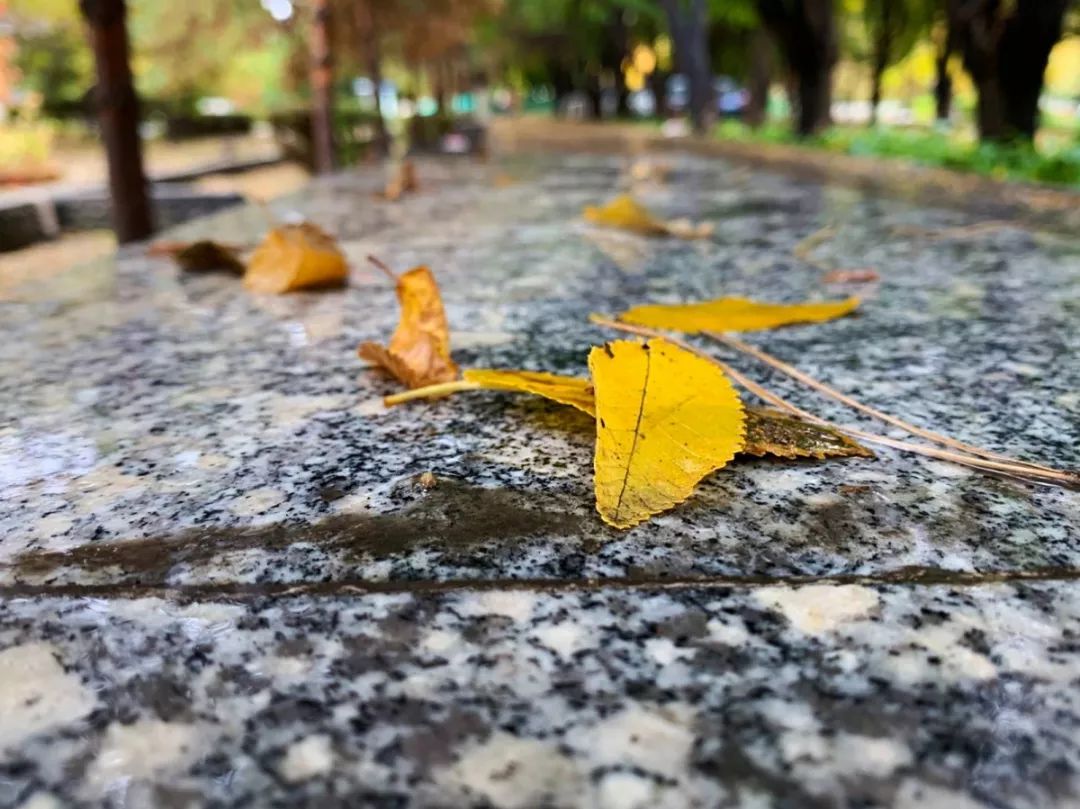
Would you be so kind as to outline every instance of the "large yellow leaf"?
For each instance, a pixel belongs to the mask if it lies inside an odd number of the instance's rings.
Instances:
[[[673,236],[690,239],[706,237],[712,233],[712,226],[708,224],[694,224],[686,220],[665,221],[655,216],[627,193],[615,198],[603,206],[586,206],[583,212],[584,219],[594,224],[626,230],[648,236]]]
[[[850,313],[859,306],[859,299],[854,297],[834,302],[812,302],[796,304],[774,304],[736,297],[727,297],[696,303],[667,305],[659,304],[634,307],[618,316],[625,322],[648,327],[691,333],[703,331],[746,331],[772,328],[797,323],[828,321]]]
[[[437,283],[428,267],[420,266],[406,272],[396,278],[396,292],[401,308],[400,321],[387,347],[369,341],[359,345],[358,352],[361,357],[387,370],[408,387],[415,388],[456,379],[459,370],[451,358],[449,328]]]
[[[744,445],[745,417],[739,396],[722,371],[715,365],[667,341],[658,339],[647,342],[616,341],[590,351],[589,364],[596,396],[597,440],[594,460],[596,503],[602,520],[618,528],[628,528],[687,499],[701,478],[726,465]]]
[[[575,377],[568,377],[548,373],[513,370],[469,369],[462,372],[463,379],[479,388],[524,392],[544,397],[562,404],[569,405],[590,415],[595,415],[595,408],[592,384],[588,380]]]
[[[243,281],[245,286],[256,292],[280,293],[305,288],[341,285],[348,279],[348,268],[344,257],[332,238],[314,224],[302,223],[297,225],[285,225],[272,229],[249,259]]]

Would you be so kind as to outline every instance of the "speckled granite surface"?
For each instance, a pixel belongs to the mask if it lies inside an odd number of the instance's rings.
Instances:
[[[591,426],[556,406],[506,395],[478,394],[384,411],[378,399],[393,386],[363,370],[353,351],[360,339],[384,339],[397,319],[392,289],[361,260],[372,252],[399,268],[427,262],[442,281],[459,363],[583,373],[587,348],[607,336],[585,322],[587,312],[730,293],[784,300],[851,293],[791,255],[792,245],[827,222],[841,227],[815,255],[833,267],[873,266],[881,275],[856,318],[750,336],[755,343],[869,402],[977,444],[1062,466],[1080,466],[1080,247],[1075,239],[1008,227],[973,238],[917,239],[895,229],[969,224],[963,212],[921,208],[694,158],[675,159],[674,182],[636,189],[659,213],[716,221],[716,237],[699,243],[656,241],[584,227],[577,212],[625,185],[620,158],[571,157],[422,166],[426,192],[394,206],[372,202],[375,175],[339,176],[273,208],[302,211],[339,237],[355,268],[348,290],[260,299],[224,276],[187,276],[131,250],[117,260],[0,285],[0,737],[0,806],[448,806],[1043,807],[1080,805],[1079,494],[989,478],[941,463],[881,451],[878,459],[816,464],[743,460],[709,479],[687,506],[625,534],[606,529],[591,511]],[[257,211],[243,210],[187,226],[187,234],[254,241],[266,225]],[[739,359],[735,361],[797,402],[841,422],[858,419]],[[414,482],[426,470],[439,480],[429,491]],[[499,171],[518,181],[496,188]]]

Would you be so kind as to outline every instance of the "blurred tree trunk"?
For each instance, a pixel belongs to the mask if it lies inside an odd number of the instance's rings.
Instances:
[[[613,86],[616,97],[615,117],[627,117],[629,113],[628,100],[628,93],[622,68],[624,59],[628,56],[629,42],[629,31],[624,18],[624,9],[616,3],[609,12],[608,35],[604,40],[602,61],[605,71],[610,71],[613,78]]]
[[[1061,36],[1064,16],[1071,0],[1017,0],[1012,5],[995,0],[949,0],[949,23],[965,67],[978,89],[978,109],[977,118],[980,136],[984,141],[1033,140],[1038,124],[1038,104],[1050,51]]]
[[[653,93],[655,104],[655,114],[659,117],[665,117],[667,113],[666,100],[665,84],[669,74],[657,68],[647,77],[646,82],[649,89]]]
[[[754,31],[750,49],[750,61],[747,86],[749,98],[744,114],[744,120],[751,127],[758,128],[766,121],[769,89],[771,84],[773,69],[773,47],[771,39],[766,29],[760,27]]]
[[[889,62],[892,34],[892,0],[883,0],[880,5],[879,13],[876,20],[877,28],[874,38],[872,61],[872,79],[871,106],[869,123],[871,127],[876,126],[878,118],[878,110],[882,96],[882,76]]]
[[[795,127],[800,136],[812,135],[830,123],[831,90],[832,70],[838,55],[837,34],[833,0],[758,0],[759,15],[774,37],[796,84],[797,105]]]
[[[437,104],[439,115],[444,116],[449,113],[449,104],[448,73],[446,60],[441,58],[429,63],[428,69],[429,79],[432,86],[432,91]]]
[[[707,46],[708,26],[706,0],[661,0],[668,22],[675,49],[675,59],[680,71],[688,78],[690,89],[689,110],[692,127],[695,133],[704,134],[713,120],[712,87],[711,69]]]
[[[313,17],[311,35],[311,52],[312,128],[314,163],[315,171],[319,174],[333,172],[334,164],[333,112],[333,61],[331,43],[331,14],[329,0],[312,0]]]
[[[118,243],[142,240],[153,232],[153,222],[142,158],[141,143],[138,131],[138,101],[130,71],[129,48],[126,24],[126,8],[124,0],[81,0],[80,7],[86,21],[96,65],[97,83],[95,94],[102,139],[107,157],[113,226]]]
[[[371,6],[371,0],[359,0],[354,4],[355,24],[360,33],[360,40],[362,51],[361,64],[365,64],[374,89],[374,125],[375,129],[374,146],[375,154],[380,157],[388,157],[390,149],[390,140],[382,110],[381,91],[382,79],[380,38],[374,12]]]
[[[954,49],[954,44],[951,26],[946,25],[946,31],[935,61],[936,77],[934,89],[936,115],[936,119],[939,124],[947,124],[951,116],[952,90],[952,81],[949,71],[949,60]]]
[[[556,58],[552,58],[548,68],[554,92],[554,112],[556,116],[561,115],[563,104],[566,98],[574,90],[572,72]]]

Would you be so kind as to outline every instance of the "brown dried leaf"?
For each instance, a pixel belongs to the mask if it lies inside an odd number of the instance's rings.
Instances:
[[[195,242],[183,248],[174,255],[174,259],[181,268],[186,271],[203,271],[222,270],[241,275],[245,272],[245,267],[239,256],[240,250],[234,247],[207,240]]]
[[[778,410],[767,408],[747,408],[746,441],[741,453],[757,456],[773,456],[790,459],[799,458],[815,458],[821,460],[838,457],[874,457],[873,452],[852,439],[835,430],[796,419]]]

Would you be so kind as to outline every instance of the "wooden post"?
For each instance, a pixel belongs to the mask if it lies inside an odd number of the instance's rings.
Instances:
[[[333,61],[331,43],[331,13],[329,0],[315,0],[312,4],[314,15],[311,37],[311,50],[312,128],[314,163],[315,172],[322,174],[334,171],[333,111]]]
[[[114,230],[119,244],[144,239],[153,232],[153,225],[138,131],[138,104],[129,64],[129,49],[125,18],[126,13],[125,0],[80,0],[81,11],[88,24],[89,35],[95,59],[97,76],[96,101],[101,132],[107,158]]]

